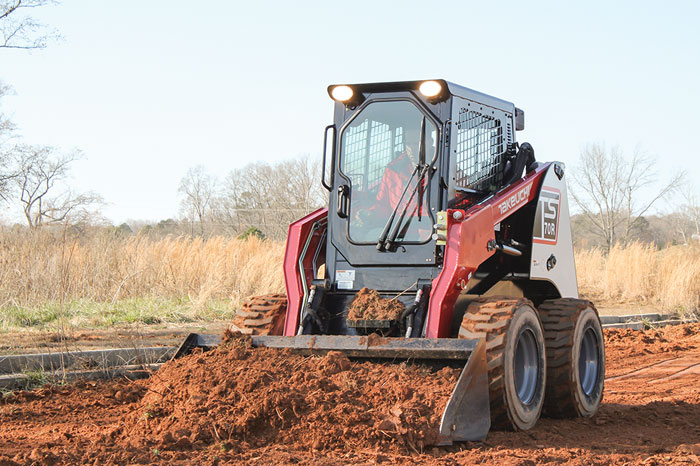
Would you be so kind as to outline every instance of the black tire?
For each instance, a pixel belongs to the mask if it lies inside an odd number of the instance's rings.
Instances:
[[[548,358],[546,395],[544,411],[545,416],[561,418],[590,417],[596,413],[602,400],[604,388],[605,368],[605,352],[602,328],[596,307],[589,301],[570,298],[546,300],[539,308],[544,328],[547,354]]]
[[[486,338],[491,424],[493,429],[524,430],[532,428],[539,418],[543,406],[546,375],[546,360],[543,330],[537,311],[528,299],[520,299],[491,297],[477,299],[469,305],[463,317],[459,332],[459,338]]]
[[[287,299],[285,295],[279,294],[271,294],[269,295],[257,296],[249,298],[243,305],[241,310],[237,311],[230,329],[248,335],[283,335],[287,304]]]

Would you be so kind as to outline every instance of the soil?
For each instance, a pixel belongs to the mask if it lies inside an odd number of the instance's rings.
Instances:
[[[321,357],[304,357],[285,351],[250,348],[245,338],[234,338],[214,351],[198,353],[168,364],[149,379],[138,381],[85,382],[7,395],[0,404],[0,466],[78,464],[122,465],[143,464],[310,464],[327,465],[368,464],[427,464],[574,465],[603,464],[655,465],[700,463],[700,324],[690,324],[646,331],[606,330],[607,375],[604,402],[594,419],[541,419],[535,428],[526,432],[491,432],[485,442],[467,442],[448,447],[430,447],[439,417],[457,377],[459,369],[434,369],[407,363],[388,365],[351,361],[336,351]]]
[[[382,298],[377,291],[367,288],[363,288],[358,291],[355,298],[348,309],[348,320],[398,320],[401,314],[405,309],[405,305],[399,301],[395,299]]]

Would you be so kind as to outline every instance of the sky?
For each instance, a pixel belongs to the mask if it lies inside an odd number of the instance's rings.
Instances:
[[[255,161],[273,162],[305,154],[320,158],[324,126],[332,122],[332,102],[325,91],[328,84],[414,80],[440,78],[513,102],[525,111],[525,131],[517,133],[518,142],[531,142],[539,161],[558,160],[574,166],[582,148],[591,143],[621,146],[628,154],[638,147],[656,157],[661,180],[682,167],[691,181],[700,178],[697,143],[700,101],[700,2],[610,1],[565,2],[379,1],[220,1],[198,2],[174,0],[67,0],[32,11],[35,18],[57,30],[64,37],[40,51],[0,50],[0,81],[14,91],[0,103],[0,110],[11,117],[25,143],[80,149],[85,157],[74,164],[72,184],[76,189],[96,191],[108,202],[103,212],[115,225],[129,219],[158,220],[178,216],[178,184],[189,168],[200,164],[217,177]]]

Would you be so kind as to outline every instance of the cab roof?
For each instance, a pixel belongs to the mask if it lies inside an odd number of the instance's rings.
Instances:
[[[441,79],[428,79],[426,80],[386,82],[347,84],[335,84],[328,86],[328,92],[330,96],[333,88],[342,85],[348,86],[355,90],[364,94],[370,93],[383,92],[418,91],[420,85],[426,81],[434,81],[438,82],[448,91],[450,95],[474,101],[511,113],[515,113],[515,105],[511,102],[497,98],[481,92]]]

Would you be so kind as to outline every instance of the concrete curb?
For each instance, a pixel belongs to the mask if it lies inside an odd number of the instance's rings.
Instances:
[[[680,325],[680,324],[697,322],[697,320],[666,319],[668,320],[649,321],[641,322],[633,322],[611,323],[605,324],[604,322],[602,326],[605,329],[623,329],[642,330],[646,328],[664,327],[670,325]]]
[[[90,380],[101,379],[113,379],[119,377],[125,377],[131,379],[147,378],[161,367],[162,363],[157,364],[135,365],[130,365],[108,369],[60,372],[49,373],[45,377],[47,382],[55,384],[78,379]],[[27,387],[31,384],[32,376],[24,374],[10,374],[8,375],[0,375],[0,389],[9,390],[21,389]]]
[[[55,372],[61,372],[111,368],[143,364],[161,363],[170,359],[176,348],[172,347],[147,347],[143,348],[122,348],[99,350],[76,351],[0,356],[0,375],[17,374],[36,371]]]
[[[616,316],[618,315],[601,315],[600,318],[602,324],[613,324],[633,322],[640,322],[645,321],[654,322],[672,319],[672,315],[668,314],[652,313],[648,313],[644,314],[635,314]]]

